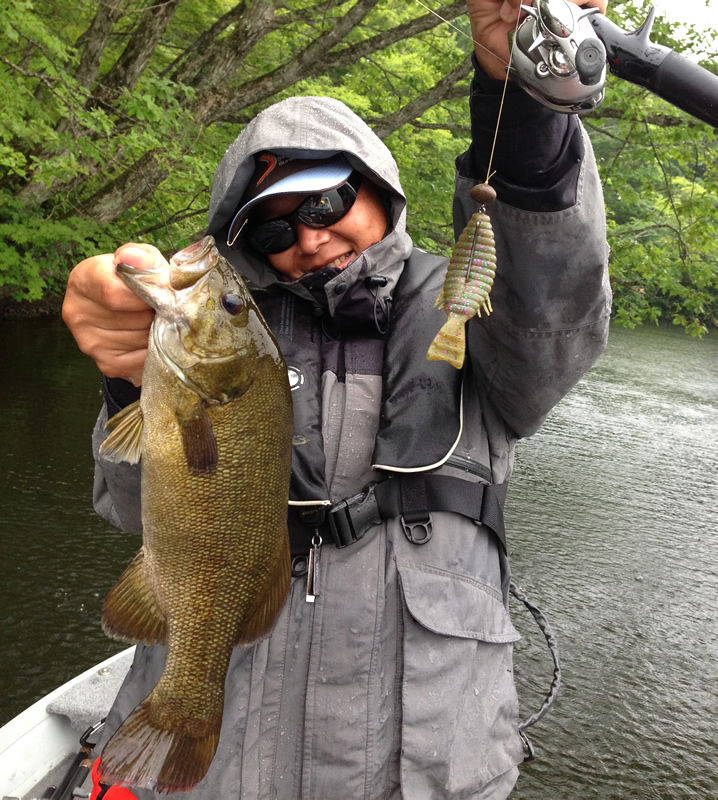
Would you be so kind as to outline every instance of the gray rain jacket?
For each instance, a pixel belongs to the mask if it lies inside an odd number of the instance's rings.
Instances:
[[[295,421],[291,506],[312,511],[359,492],[368,481],[413,472],[441,473],[476,483],[505,484],[511,473],[515,440],[535,432],[557,401],[575,384],[605,346],[609,309],[602,196],[588,140],[570,208],[551,212],[523,211],[497,201],[489,209],[497,241],[498,267],[491,315],[468,323],[468,361],[461,373],[445,363],[426,361],[425,353],[445,314],[433,308],[447,261],[414,251],[405,229],[405,202],[395,162],[385,146],[362,121],[337,100],[304,97],[285,100],[258,115],[229,148],[215,175],[208,228],[226,257],[248,279],[287,360],[292,379]],[[509,564],[495,535],[472,519],[442,510],[432,513],[433,535],[426,544],[412,544],[397,516],[372,525],[361,540],[343,550],[324,544],[319,594],[314,603],[305,602],[306,578],[297,569],[286,605],[271,636],[252,647],[235,649],[227,678],[225,711],[218,752],[205,780],[187,797],[260,800],[330,799],[499,800],[511,792],[523,754],[518,731],[519,710],[512,674],[512,644],[518,637],[508,615]],[[284,283],[262,258],[226,248],[226,232],[253,169],[253,155],[263,150],[319,159],[340,152],[390,196],[393,230],[343,270]],[[97,463],[96,510],[125,530],[140,530],[138,469],[104,462],[97,454],[105,409],[94,434]],[[109,716],[105,740],[152,688],[162,671],[165,648],[139,646],[134,665]],[[476,180],[457,175],[454,224],[461,229],[475,208],[467,193]]]

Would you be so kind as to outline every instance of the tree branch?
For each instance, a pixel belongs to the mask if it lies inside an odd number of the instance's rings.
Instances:
[[[290,61],[262,76],[239,86],[223,89],[216,87],[214,94],[207,94],[200,102],[197,115],[204,124],[224,119],[235,114],[245,108],[260,102],[304,79],[323,73],[327,68],[327,53],[343,39],[377,4],[380,0],[357,0],[354,6],[330,28],[314,40],[301,52],[293,56]],[[337,66],[337,58],[333,57],[331,66]]]
[[[374,131],[382,140],[397,129],[421,116],[426,110],[452,95],[457,97],[459,90],[455,85],[467,76],[472,68],[470,56],[467,56],[448,74],[439,80],[436,85],[418,97],[413,99],[402,108],[392,114],[388,115],[377,120],[370,120],[369,124],[373,127]]]
[[[170,64],[160,73],[161,78],[172,73],[172,80],[183,83],[188,83],[210,57],[214,48],[217,44],[220,35],[231,25],[238,21],[246,9],[246,1],[242,0],[222,16],[207,30],[198,37]],[[188,61],[191,54],[192,60]]]

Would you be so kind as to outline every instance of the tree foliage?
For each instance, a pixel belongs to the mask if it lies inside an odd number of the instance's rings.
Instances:
[[[435,5],[450,27],[416,3],[395,0],[5,0],[0,15],[0,293],[31,299],[62,290],[70,267],[89,254],[111,251],[124,240],[149,241],[171,253],[202,232],[213,172],[227,146],[252,116],[275,100],[294,94],[325,94],[345,101],[385,139],[397,158],[409,200],[409,231],[419,246],[445,252],[451,245],[450,217],[454,159],[468,144],[467,99],[471,44],[463,0]],[[586,121],[599,158],[608,208],[617,319],[627,324],[671,319],[700,335],[718,315],[715,231],[716,203],[715,143],[712,130],[633,86],[612,79],[604,105]],[[679,51],[713,41],[704,32],[688,29],[678,41],[665,24],[658,24],[653,37]],[[646,10],[631,2],[614,0],[611,15],[630,30]]]
[[[718,150],[714,131],[639,87],[613,78],[609,79],[606,102],[585,120],[598,157],[608,214],[615,315],[618,321],[631,327],[645,322],[667,322],[683,326],[690,333],[699,337],[718,325],[718,250],[715,233],[718,229]],[[716,72],[715,32],[698,31],[693,25],[677,30],[659,19],[652,30],[651,39],[678,52],[708,52],[702,66]],[[614,1],[608,13],[626,30],[635,30],[645,18],[651,4]]]

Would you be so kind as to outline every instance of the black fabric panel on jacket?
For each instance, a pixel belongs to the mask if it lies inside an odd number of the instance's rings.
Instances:
[[[443,459],[456,441],[460,428],[460,404],[462,373],[446,362],[427,360],[426,355],[429,345],[447,319],[446,313],[433,305],[443,284],[447,260],[415,249],[405,265],[393,296],[390,337],[387,343],[384,364],[382,410],[373,463],[384,466],[400,466],[406,469],[427,467]]]
[[[254,297],[277,341],[288,367],[292,392],[294,419],[294,430],[292,454],[292,469],[289,497],[290,501],[328,500],[329,494],[325,479],[325,460],[321,427],[322,367],[321,338],[321,320],[313,314],[310,304],[290,292],[268,292],[256,291]]]
[[[128,381],[118,378],[112,378],[102,375],[101,377],[104,395],[108,410],[109,419],[121,410],[139,399],[141,394],[141,390]]]
[[[528,211],[557,211],[574,206],[577,195],[577,184],[584,152],[581,130],[575,115],[556,112],[542,105],[515,84],[509,82],[503,107],[492,165],[496,173],[490,180],[501,202]],[[504,81],[490,78],[483,73],[474,58],[475,73],[471,83],[470,100],[472,146],[455,160],[459,174],[480,183],[485,181],[495,133],[495,124],[503,90]]]

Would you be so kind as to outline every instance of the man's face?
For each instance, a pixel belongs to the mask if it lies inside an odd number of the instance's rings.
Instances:
[[[385,210],[376,188],[371,182],[365,179],[361,184],[355,202],[347,214],[337,224],[324,228],[311,228],[297,221],[297,241],[285,251],[266,256],[274,268],[292,280],[330,265],[342,269],[368,247],[383,238],[387,225]],[[304,194],[294,194],[269,199],[260,204],[253,214],[254,219],[272,219],[292,213],[308,195]]]

